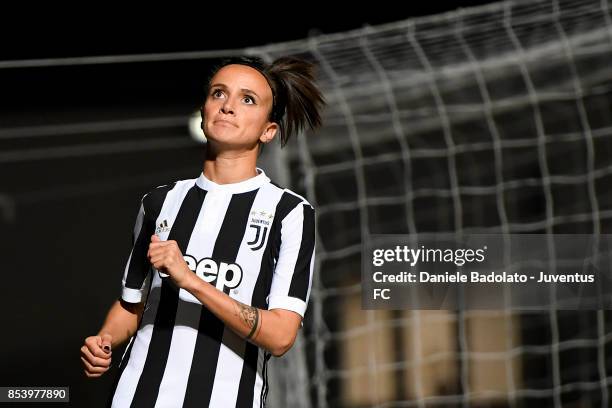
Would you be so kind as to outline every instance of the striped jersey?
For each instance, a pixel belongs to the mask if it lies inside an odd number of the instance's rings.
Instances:
[[[314,208],[304,198],[271,182],[262,169],[257,168],[258,175],[239,183],[217,184],[202,174],[197,179],[181,180],[169,185],[158,187],[144,196],[135,222],[133,246],[125,268],[122,283],[122,299],[131,303],[145,302],[145,309],[136,334],[131,338],[123,356],[109,402],[112,407],[264,407],[267,391],[266,365],[270,355],[267,351],[247,342],[227,327],[195,297],[152,268],[146,256],[152,234],[156,234],[163,240],[175,240],[189,267],[196,275],[242,303],[263,309],[286,309],[304,316],[310,292],[314,262],[315,234]]]

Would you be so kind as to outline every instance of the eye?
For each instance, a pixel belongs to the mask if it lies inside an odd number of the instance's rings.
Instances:
[[[220,89],[214,89],[211,94],[214,98],[221,98],[223,95],[223,91]]]
[[[246,95],[243,99],[243,101],[247,104],[255,104],[255,102],[254,98],[248,95]]]

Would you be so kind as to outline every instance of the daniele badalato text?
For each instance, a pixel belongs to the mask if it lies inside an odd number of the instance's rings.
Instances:
[[[594,275],[578,273],[568,274],[548,274],[542,271],[535,274],[496,272],[480,272],[476,271],[464,272],[448,272],[436,274],[424,271],[412,272],[403,271],[390,274],[379,270],[373,272],[372,279],[377,283],[509,283],[525,282],[548,283],[594,283]],[[453,263],[460,267],[467,263],[473,265],[484,261],[487,247],[476,249],[436,249],[421,247],[416,249],[398,245],[395,249],[374,249],[372,262],[375,267],[380,267],[389,262],[397,262],[404,263],[413,267],[418,263],[424,264],[435,262]]]

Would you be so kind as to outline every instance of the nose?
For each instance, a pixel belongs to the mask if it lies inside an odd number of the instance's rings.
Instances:
[[[225,114],[234,114],[234,111],[231,103],[230,102],[229,98],[224,101],[224,102],[221,106],[220,111]]]

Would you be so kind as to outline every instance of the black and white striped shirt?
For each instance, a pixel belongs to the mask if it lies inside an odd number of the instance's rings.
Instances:
[[[196,179],[178,181],[171,185],[158,187],[144,196],[135,224],[133,247],[124,272],[122,297],[126,302],[136,303],[146,298],[145,311],[137,332],[130,340],[121,362],[111,398],[112,407],[262,407],[267,393],[266,364],[271,354],[238,336],[188,292],[178,288],[152,268],[146,256],[151,235],[155,233],[163,240],[175,240],[190,268],[199,276],[241,303],[264,309],[285,309],[304,315],[309,297],[314,263],[315,232],[314,209],[304,198],[271,182],[261,169],[257,168],[259,175],[238,183],[218,184],[201,175]]]

